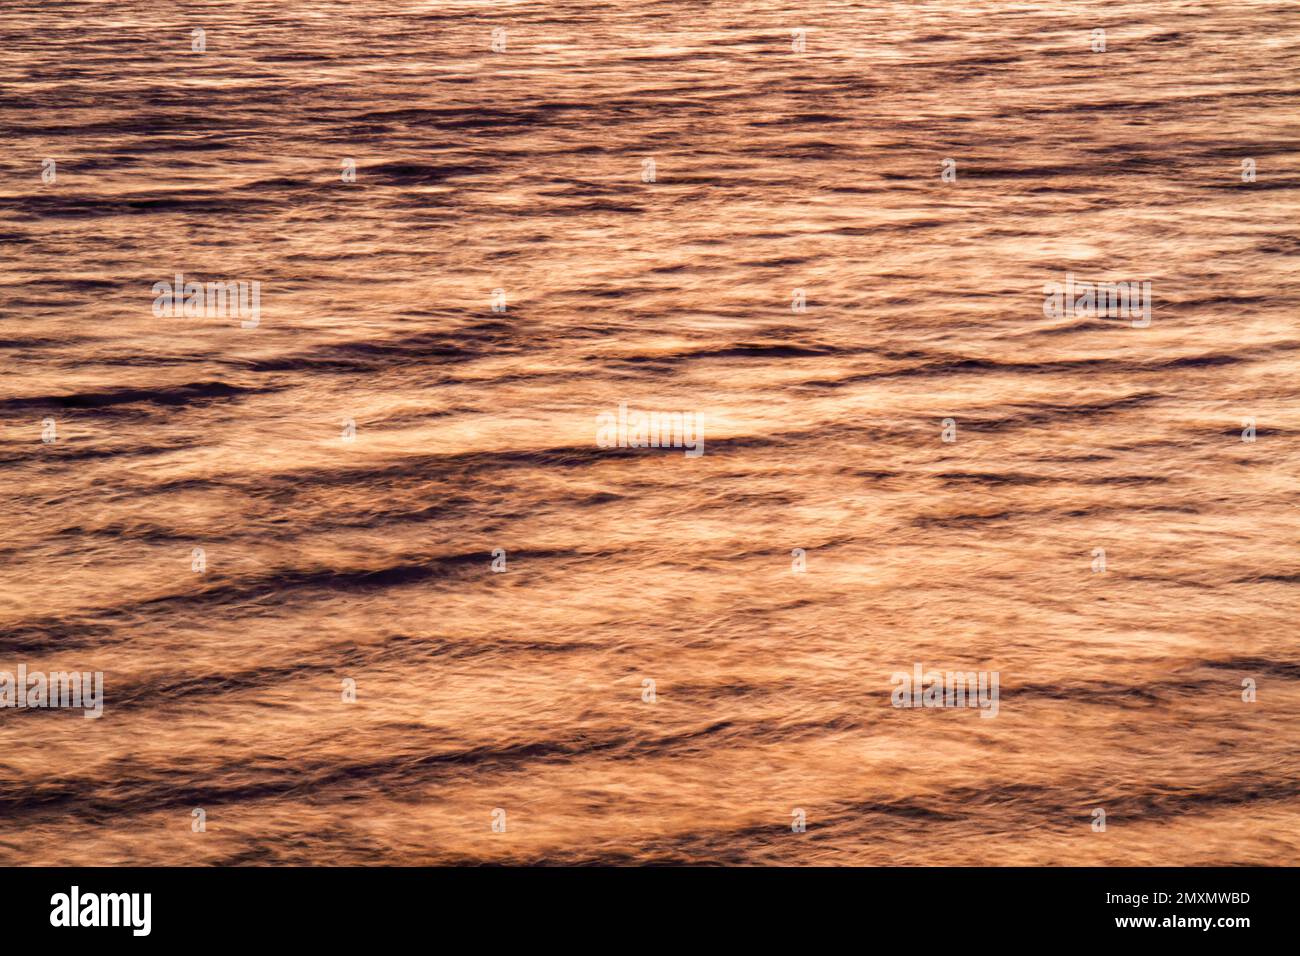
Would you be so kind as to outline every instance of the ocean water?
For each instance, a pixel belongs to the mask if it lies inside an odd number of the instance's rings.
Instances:
[[[0,671],[103,671],[103,717],[62,709],[0,709],[0,864],[674,863],[832,865],[1293,863],[1300,844],[1300,512],[1296,507],[1300,332],[1300,10],[1285,2],[937,3],[213,2],[14,3],[0,9]],[[998,711],[892,706],[892,675],[915,668],[997,673]],[[1151,322],[1044,313],[1044,283],[1150,281]],[[185,279],[261,283],[257,327],[228,315],[156,316],[154,283]],[[619,407],[685,414],[702,429],[703,450],[600,447],[596,422]]]

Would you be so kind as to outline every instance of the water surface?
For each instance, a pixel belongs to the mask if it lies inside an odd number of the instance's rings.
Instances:
[[[108,701],[99,721],[64,711],[0,710],[0,862],[64,864],[460,863],[1107,864],[1292,863],[1300,843],[1297,444],[1300,289],[1297,112],[1300,12],[1282,2],[937,3],[212,2],[21,3],[0,11],[0,483],[0,669],[103,670]],[[262,282],[262,321],[251,331],[228,317],[154,318],[151,286],[175,275]],[[892,708],[890,675],[914,666],[999,672],[1000,713]],[[1044,318],[1042,285],[1066,276],[1152,282],[1153,322]],[[619,405],[703,415],[706,453],[597,448],[594,420]]]

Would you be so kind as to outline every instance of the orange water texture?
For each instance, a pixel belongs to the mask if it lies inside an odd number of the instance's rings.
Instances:
[[[63,710],[0,709],[0,864],[674,863],[805,864],[1282,864],[1300,851],[1300,513],[1296,506],[1300,347],[1300,10],[1294,2],[575,2],[10,2],[0,8],[0,669],[104,671],[104,717]],[[1000,713],[891,707],[891,675],[915,666],[1000,673]],[[262,282],[260,327],[223,316],[155,318],[151,286],[175,275]],[[1079,278],[1151,281],[1153,322],[1044,316],[1043,284]],[[598,447],[595,420],[619,406],[702,415],[705,454]]]

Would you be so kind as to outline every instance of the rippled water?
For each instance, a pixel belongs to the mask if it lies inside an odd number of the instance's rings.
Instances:
[[[0,10],[1,472],[7,516],[0,537],[0,668],[104,671],[105,715],[0,709],[0,861],[11,863],[694,862],[816,864],[1292,863],[1300,843],[1297,446],[1300,258],[1296,121],[1300,15],[1293,3],[734,3],[26,2]],[[892,708],[890,675],[915,666],[999,672],[1000,712]],[[261,282],[261,324],[250,330],[228,316],[155,318],[151,287],[176,275]],[[1152,322],[1044,317],[1043,286],[1066,276],[1152,282]],[[594,420],[619,405],[702,416],[705,454],[597,447]]]

